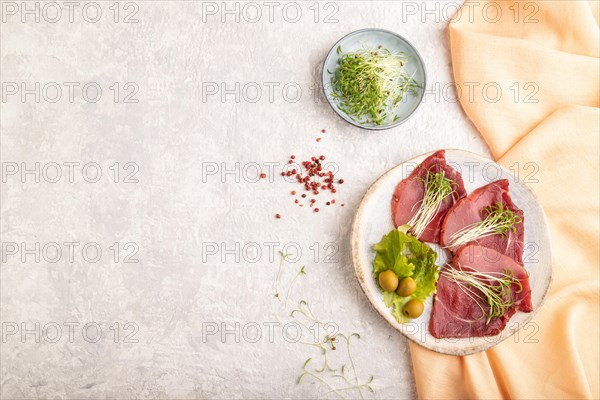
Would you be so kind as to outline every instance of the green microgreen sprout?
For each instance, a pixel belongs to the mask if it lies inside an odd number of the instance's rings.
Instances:
[[[482,317],[487,316],[486,324],[489,324],[492,318],[503,316],[514,304],[513,289],[514,284],[517,288],[516,293],[520,293],[523,289],[522,283],[514,275],[514,271],[507,269],[502,272],[490,272],[484,273],[473,270],[449,268],[445,268],[442,272],[449,280],[458,284],[459,288],[473,300],[480,308],[482,312]],[[488,305],[489,309],[487,313],[482,304],[482,302]]]
[[[499,235],[504,236],[512,232],[516,232],[516,225],[522,222],[522,218],[508,208],[501,202],[497,203],[482,209],[483,213],[487,215],[484,220],[471,224],[465,227],[451,235],[447,247],[459,247],[475,240],[494,235]]]
[[[338,107],[356,121],[360,123],[372,123],[380,125],[388,121],[399,103],[403,100],[406,94],[416,95],[422,87],[414,78],[414,73],[409,75],[405,67],[410,58],[404,52],[393,52],[380,46],[376,49],[363,48],[357,51],[344,54],[338,60],[339,67],[334,71],[332,79],[333,97],[338,100]],[[341,54],[343,50],[339,46],[336,53]]]
[[[278,268],[278,272],[276,276],[273,286],[275,288],[275,292],[274,297],[280,300],[279,296],[280,297],[278,288],[282,271],[283,267],[283,266],[287,260],[287,257],[291,254],[287,253],[283,253],[282,251],[277,251],[280,256],[280,260]]]
[[[372,375],[366,383],[361,383],[359,377],[357,367],[351,351],[351,342],[353,338],[360,339],[359,333],[353,333],[348,336],[342,333],[336,331],[333,333],[327,333],[322,340],[315,340],[312,342],[299,342],[301,343],[319,348],[323,357],[323,363],[322,367],[312,370],[307,367],[313,358],[308,358],[303,365],[303,371],[297,379],[297,384],[301,383],[304,377],[308,376],[312,377],[326,386],[329,390],[327,394],[333,393],[342,398],[346,398],[341,392],[352,390],[357,390],[363,399],[363,389],[374,393],[374,389],[370,385],[374,379]],[[301,300],[298,308],[292,311],[291,316],[295,318],[297,322],[309,332],[320,331],[327,332],[332,328],[337,328],[337,325],[329,323],[324,323],[315,317],[306,301]],[[353,373],[353,378],[348,377],[346,364],[341,365],[339,368],[335,368],[330,364],[328,355],[332,351],[338,350],[336,345],[342,340],[345,345],[347,358]],[[341,387],[335,386],[327,380],[330,377],[343,379],[346,386]],[[309,323],[313,323],[312,328],[305,324],[299,317],[305,318]]]
[[[309,357],[304,363],[301,373],[296,380],[297,384],[301,383],[305,377],[310,377],[318,382],[327,390],[326,394],[333,394],[345,400],[344,393],[351,391],[358,391],[360,398],[364,399],[363,391],[375,392],[371,385],[375,377],[371,376],[364,384],[360,380],[357,366],[351,352],[351,340],[361,338],[357,332],[349,335],[338,332],[338,324],[331,322],[324,322],[314,314],[307,300],[300,300],[296,308],[289,313],[297,325],[301,327],[302,336],[297,343],[317,349],[319,353],[317,356]],[[280,259],[277,277],[274,283],[275,288],[277,288],[289,255],[279,251]],[[306,274],[305,266],[302,266],[291,281],[286,293],[286,307],[294,282],[301,276]],[[341,367],[334,367],[330,361],[331,355],[337,353],[338,360],[341,356]],[[346,350],[345,355],[337,350],[341,343],[345,343]],[[309,367],[319,360],[323,363],[319,367]],[[350,368],[353,372],[353,378],[348,377]],[[343,379],[343,385],[336,381]],[[277,319],[284,323],[278,315]],[[352,368],[346,367],[348,363]],[[276,297],[280,294],[277,290]]]
[[[418,238],[422,235],[426,228],[438,212],[444,199],[453,194],[455,189],[456,183],[452,180],[445,177],[445,171],[435,172],[428,171],[424,179],[422,179],[424,186],[424,197],[419,204],[417,211],[407,224],[411,227],[410,231],[414,236]]]
[[[306,275],[305,266],[302,266],[298,272],[294,277],[291,282],[287,290],[285,300],[285,307],[287,307],[287,302],[289,298],[291,290],[294,284],[298,278],[299,277],[303,275]]]

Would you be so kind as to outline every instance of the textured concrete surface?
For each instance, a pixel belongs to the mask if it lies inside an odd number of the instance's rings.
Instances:
[[[334,351],[326,344],[333,369],[345,364],[349,383],[328,371],[296,381],[307,358],[309,372],[321,366],[321,349],[304,342],[323,342],[328,334],[358,332],[361,339],[352,338],[352,355],[360,384],[372,380],[373,394],[363,387],[364,398],[412,398],[415,394],[407,346],[402,337],[378,316],[359,289],[349,257],[348,232],[355,208],[371,182],[388,169],[406,159],[439,148],[460,148],[487,154],[484,143],[448,91],[451,72],[446,16],[452,10],[439,8],[427,14],[420,2],[351,2],[243,3],[158,1],[74,3],[72,16],[63,2],[61,19],[46,3],[27,2],[34,14],[23,13],[21,2],[2,2],[1,35],[1,157],[2,163],[1,214],[2,255],[1,280],[1,398],[359,398],[358,389],[331,392],[357,383],[340,336]],[[366,27],[388,28],[408,38],[422,53],[428,72],[430,93],[415,117],[396,129],[379,132],[362,131],[345,123],[319,98],[320,64],[335,41],[347,32]],[[324,153],[345,183],[338,188],[336,207],[320,204],[320,214],[294,205],[290,191],[299,188],[278,176],[290,153],[301,159]],[[297,338],[299,314],[289,315],[303,298],[321,321],[329,324],[326,332],[307,319]],[[290,253],[278,281],[279,249]],[[288,289],[301,265],[307,270]],[[268,177],[257,181],[257,165]]]

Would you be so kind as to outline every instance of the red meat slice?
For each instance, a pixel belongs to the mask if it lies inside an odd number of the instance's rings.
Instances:
[[[421,235],[419,239],[427,242],[438,243],[442,220],[446,213],[455,202],[466,195],[463,181],[460,173],[447,164],[444,150],[439,150],[427,158],[413,171],[409,177],[401,181],[397,186],[393,195],[391,205],[393,222],[396,227],[403,225],[410,221],[418,209],[424,196],[424,180],[428,172],[438,173],[444,171],[445,177],[450,179],[457,183],[453,196],[448,196],[442,203],[437,213]]]
[[[481,238],[471,242],[486,247],[493,249],[512,258],[522,264],[522,259],[524,243],[524,213],[513,202],[508,192],[509,188],[508,180],[502,179],[479,188],[466,197],[459,200],[447,213],[441,226],[440,244],[453,252],[459,248],[449,245],[451,236],[468,225],[484,220],[487,214],[484,208],[501,202],[516,215],[521,218],[521,222],[515,226],[516,230],[502,235],[497,234]]]
[[[506,270],[511,270],[522,286],[522,290],[518,294],[519,286],[513,284],[511,293],[514,303],[508,311],[502,316],[493,318],[487,324],[487,314],[490,308],[485,301],[479,299],[478,295],[470,297],[466,291],[442,272],[438,281],[429,328],[432,335],[437,338],[458,338],[492,336],[499,334],[505,327],[508,321],[516,311],[532,312],[531,291],[527,272],[521,264],[517,263],[511,258],[499,253],[492,249],[475,245],[466,245],[459,249],[450,265],[446,267],[462,270],[474,270],[485,273],[502,273]],[[475,294],[481,293],[475,290]]]

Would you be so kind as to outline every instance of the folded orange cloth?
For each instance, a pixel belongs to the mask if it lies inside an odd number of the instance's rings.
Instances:
[[[466,1],[450,27],[452,57],[455,80],[462,90],[461,103],[466,113],[477,127],[500,163],[519,171],[519,177],[524,177],[546,211],[551,232],[553,259],[553,282],[545,304],[530,324],[513,337],[486,352],[464,357],[440,355],[412,343],[410,347],[419,398],[514,398],[527,399],[550,398],[600,398],[600,236],[599,221],[600,95],[600,32],[598,26],[598,2],[576,1],[495,1]]]

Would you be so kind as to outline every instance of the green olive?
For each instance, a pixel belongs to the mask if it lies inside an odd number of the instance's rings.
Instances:
[[[410,301],[404,306],[404,307],[403,311],[404,315],[410,318],[416,318],[420,316],[423,312],[424,308],[424,303],[418,300],[414,299]]]
[[[387,292],[391,292],[395,291],[398,286],[399,281],[397,276],[392,270],[388,270],[380,273],[378,278],[379,284],[383,289],[383,290]]]
[[[402,297],[406,297],[412,295],[416,290],[416,285],[417,287],[415,280],[410,277],[404,277],[400,282],[398,287],[396,291],[397,294]]]

